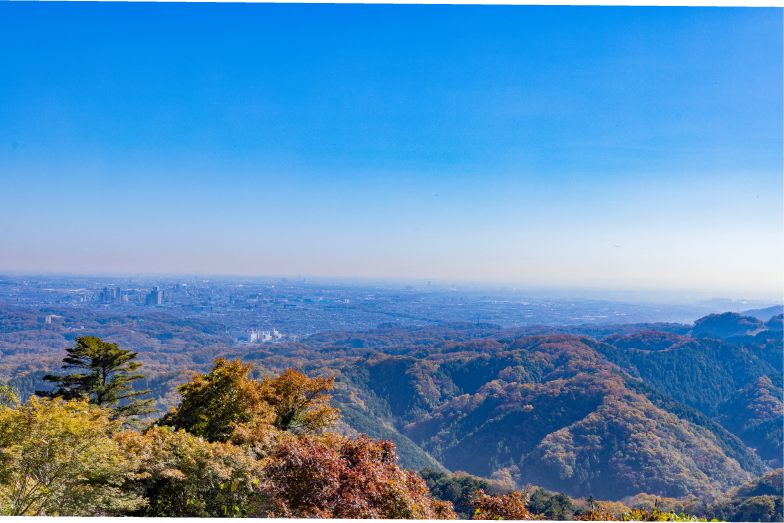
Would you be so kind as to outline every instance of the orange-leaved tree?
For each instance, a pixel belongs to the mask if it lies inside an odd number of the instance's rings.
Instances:
[[[331,397],[328,393],[334,388],[334,377],[326,378],[310,378],[295,370],[289,369],[275,379],[266,377],[262,383],[263,391],[261,399],[274,408],[275,414],[274,426],[279,430],[291,432],[297,434],[315,434],[333,425],[340,417],[339,409],[331,407],[330,402]]]
[[[612,521],[616,520],[615,516],[611,513],[603,506],[594,499],[592,494],[587,501],[589,504],[589,509],[582,514],[576,517],[576,520],[581,521]]]
[[[497,496],[488,495],[484,491],[480,489],[474,495],[470,502],[474,510],[474,515],[472,519],[485,520],[534,520],[539,519],[538,516],[528,510],[526,506],[528,501],[528,496],[527,492],[516,491],[505,495]]]
[[[229,440],[237,424],[253,422],[271,424],[274,419],[274,412],[269,404],[263,400],[264,385],[248,377],[252,364],[243,365],[240,361],[230,361],[220,358],[215,361],[209,374],[194,374],[190,381],[178,387],[182,400],[178,407],[161,418],[158,424],[186,430],[190,434],[204,438],[211,442],[225,442]]]
[[[276,378],[266,377],[260,382],[248,377],[253,365],[219,358],[214,362],[211,372],[207,374],[194,374],[191,381],[177,388],[183,399],[179,406],[160,420],[159,425],[166,425],[181,429],[212,442],[229,442],[252,447],[260,454],[266,454],[283,434],[315,434],[332,426],[339,418],[339,409],[331,407],[329,391],[334,387],[334,378],[309,378],[300,372],[289,369]]]
[[[433,500],[424,481],[418,475],[398,468],[394,444],[390,441],[376,440],[363,436],[353,439],[333,434],[318,436],[302,435],[286,439],[272,453],[264,471],[265,479],[261,488],[264,503],[260,504],[257,515],[264,517],[287,517],[417,519],[455,519],[456,515],[448,502]]]

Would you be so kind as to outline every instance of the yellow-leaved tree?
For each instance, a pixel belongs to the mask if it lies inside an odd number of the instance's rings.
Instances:
[[[0,407],[0,514],[15,516],[61,516],[110,515],[138,509],[145,503],[144,499],[122,489],[126,475],[137,467],[119,448],[112,435],[119,427],[123,420],[110,421],[112,413],[82,401],[31,397],[27,403]]]

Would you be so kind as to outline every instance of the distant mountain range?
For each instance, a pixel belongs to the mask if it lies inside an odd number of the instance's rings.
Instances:
[[[520,486],[533,484],[572,495],[616,499],[642,493],[675,497],[688,495],[715,496],[781,466],[784,411],[782,384],[782,316],[764,319],[732,313],[706,316],[693,325],[671,324],[503,328],[490,324],[457,323],[402,328],[390,323],[365,331],[319,333],[297,343],[236,346],[221,335],[222,327],[206,322],[182,320],[163,314],[122,318],[83,310],[53,309],[38,311],[4,308],[0,310],[0,374],[25,394],[42,387],[41,375],[57,370],[65,346],[77,335],[95,335],[138,351],[148,377],[140,386],[152,388],[162,408],[177,402],[175,386],[187,380],[191,371],[204,371],[217,355],[252,361],[256,377],[294,367],[312,375],[336,375],[334,402],[343,412],[343,431],[394,440],[404,467],[458,470]],[[60,315],[49,324],[37,321],[43,313]]]
[[[748,316],[760,319],[764,321],[769,319],[772,317],[784,314],[784,305],[777,305],[761,309],[755,309],[743,311],[740,314],[743,316]]]

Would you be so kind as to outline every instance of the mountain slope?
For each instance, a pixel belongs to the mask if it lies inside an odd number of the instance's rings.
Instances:
[[[768,461],[771,467],[781,467],[784,450],[782,446],[784,427],[784,407],[782,389],[774,385],[768,376],[763,376],[750,385],[741,390],[721,407],[722,414],[719,419],[722,425],[742,439],[749,446],[755,448],[760,457]]]
[[[547,436],[525,460],[520,469],[527,480],[546,488],[567,487],[567,492],[582,495],[593,493],[601,497],[615,497],[640,492],[652,492],[662,496],[715,495],[731,486],[751,478],[751,474],[742,470],[737,461],[726,457],[717,438],[708,430],[683,420],[654,406],[642,396],[625,391],[619,391],[605,398],[601,406],[580,422]]]

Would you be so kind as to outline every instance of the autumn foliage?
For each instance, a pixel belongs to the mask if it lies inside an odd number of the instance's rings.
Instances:
[[[267,377],[261,382],[262,391],[262,400],[274,410],[275,414],[274,425],[278,430],[287,431],[298,434],[313,434],[330,427],[339,419],[340,413],[339,409],[331,407],[329,391],[334,388],[334,377],[326,378],[309,378],[296,370],[288,369],[277,378],[271,379]]]
[[[214,362],[211,372],[207,374],[194,374],[189,382],[177,388],[183,400],[180,405],[161,419],[157,424],[171,426],[212,442],[227,442],[238,425],[250,423],[271,425],[275,415],[271,406],[263,400],[264,390],[263,384],[248,377],[252,364],[244,365],[239,361],[231,362],[220,357]]]
[[[599,505],[592,503],[589,509],[584,513],[576,517],[576,520],[581,521],[613,521],[617,519],[614,515]]]
[[[215,361],[210,374],[194,374],[191,380],[177,388],[183,399],[179,406],[160,420],[159,424],[181,429],[212,442],[232,442],[240,444],[254,445],[262,453],[272,445],[282,433],[305,434],[314,434],[330,428],[340,417],[339,410],[331,406],[329,392],[333,387],[334,378],[310,378],[292,368],[275,378],[266,377],[260,382],[249,377],[252,365],[220,358]]]
[[[473,519],[484,520],[534,520],[539,519],[536,515],[529,511],[527,507],[528,499],[528,493],[517,491],[501,496],[494,496],[487,494],[482,490],[478,490],[475,494],[473,498],[470,502],[474,509],[474,514]]]
[[[365,436],[354,439],[339,436],[317,437],[303,435],[287,440],[275,449],[265,470],[265,483],[261,490],[267,500],[261,510],[263,516],[283,517],[433,519],[454,519],[455,515],[448,503],[432,499],[425,483],[418,475],[398,468],[394,444],[389,441],[374,440]]]
[[[182,401],[160,420],[140,431],[127,430],[118,397],[108,401],[34,398],[21,405],[11,387],[0,387],[0,515],[203,517],[266,517],[396,519],[457,519],[456,504],[465,501],[472,519],[521,520],[552,519],[611,520],[610,511],[593,504],[593,496],[578,509],[565,493],[551,494],[542,489],[500,495],[487,494],[483,488],[500,493],[499,484],[515,486],[507,469],[508,482],[488,481],[425,469],[422,476],[400,468],[396,448],[390,440],[345,436],[333,431],[341,412],[331,404],[335,378],[309,377],[294,369],[258,380],[252,379],[252,365],[218,358],[207,374],[196,374],[178,388]],[[633,419],[651,429],[679,431],[682,427],[622,387],[622,380],[607,373],[601,380],[578,371],[590,362],[570,357],[571,371],[559,370],[558,387],[521,382],[525,375],[554,371],[545,360],[529,360],[523,352],[511,356],[520,360],[500,371],[509,382],[498,380],[481,387],[482,395],[461,395],[448,405],[472,412],[506,412],[517,417],[516,433],[532,434],[548,423],[561,423],[580,438],[595,426],[581,426],[600,405],[604,420]],[[780,514],[781,471],[754,485],[738,489],[736,498],[718,507],[722,514]],[[400,360],[400,365],[372,365],[367,378],[395,387],[407,376],[418,375],[423,381],[434,376],[430,364],[415,367],[415,360]],[[651,512],[639,507],[623,515],[628,519],[685,520],[669,509],[664,513],[657,504]],[[571,441],[545,440],[552,455],[566,455]],[[495,441],[503,424],[480,433],[479,442]],[[407,427],[412,435],[436,421],[425,418]],[[560,420],[566,403],[583,418]],[[588,461],[574,463],[576,478],[589,469]],[[557,356],[563,347],[552,343],[545,347]],[[97,347],[116,352],[116,345],[95,343]],[[608,478],[591,479],[600,487]],[[439,411],[441,418],[451,417],[450,411]],[[533,473],[515,465],[516,473]],[[462,449],[465,457],[474,447]],[[627,393],[626,403],[617,399]]]
[[[117,515],[171,517],[277,516],[359,518],[455,519],[450,503],[433,500],[423,478],[399,468],[394,443],[362,436],[353,439],[328,431],[340,417],[339,410],[329,405],[335,378],[310,378],[292,368],[279,376],[256,381],[250,378],[251,365],[219,358],[208,374],[194,374],[189,382],[179,387],[182,403],[145,431],[123,430],[124,417],[117,416],[116,401],[103,406],[87,401],[34,398],[20,406],[11,389],[3,390],[4,406],[0,406],[0,515]]]

